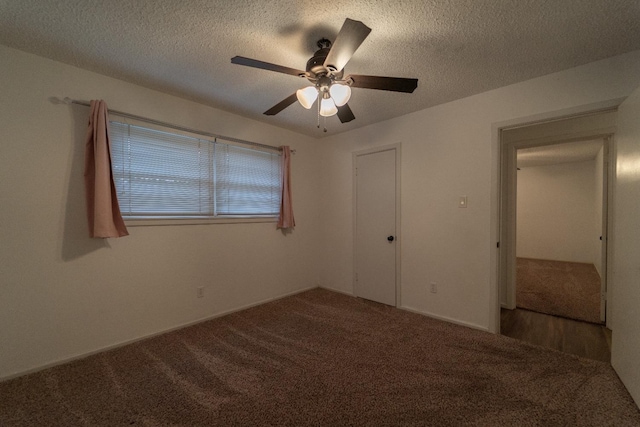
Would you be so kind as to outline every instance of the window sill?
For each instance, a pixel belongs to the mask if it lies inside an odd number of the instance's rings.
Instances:
[[[164,226],[187,225],[229,224],[252,223],[277,223],[278,219],[277,217],[229,217],[207,218],[176,217],[174,218],[126,218],[124,219],[126,227],[149,226]]]

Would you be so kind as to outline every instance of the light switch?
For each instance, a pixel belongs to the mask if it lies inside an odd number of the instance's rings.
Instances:
[[[460,196],[459,199],[459,208],[467,208],[467,196]]]

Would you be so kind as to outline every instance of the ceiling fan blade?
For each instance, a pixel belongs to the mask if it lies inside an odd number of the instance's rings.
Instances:
[[[248,58],[239,56],[235,56],[230,60],[234,64],[242,65],[255,68],[263,69],[286,74],[297,76],[306,76],[304,71],[282,66],[270,63]]]
[[[295,102],[296,102],[297,98],[296,93],[294,93],[288,97],[265,112],[263,114],[271,116],[277,114]]]
[[[402,78],[378,76],[356,75],[350,75],[345,78],[345,80],[351,79],[352,81],[351,87],[363,88],[411,93],[417,88],[418,79],[410,78]]]
[[[343,106],[337,107],[338,111],[337,113],[339,120],[340,118],[341,123],[346,123],[351,121],[355,119],[355,117],[352,111],[348,105],[349,104],[344,104]]]
[[[361,22],[347,18],[331,47],[330,51],[325,60],[324,65],[325,68],[335,68],[336,71],[341,71],[351,58],[352,56],[372,30]]]

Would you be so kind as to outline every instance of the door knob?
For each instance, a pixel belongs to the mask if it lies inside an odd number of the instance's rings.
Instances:
[[[388,235],[387,240],[390,242],[394,241],[394,236],[389,236]]]

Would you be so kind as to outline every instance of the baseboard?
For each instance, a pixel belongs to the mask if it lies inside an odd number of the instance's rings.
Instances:
[[[46,369],[78,360],[100,353],[118,348],[157,336],[198,324],[210,320],[248,309],[257,306],[281,299],[311,290],[319,286],[312,286],[306,288],[297,290],[262,300],[218,313],[156,332],[97,349],[45,364],[40,366],[4,376],[0,376],[0,382],[6,381],[15,378],[41,371]]]
[[[443,316],[436,315],[431,313],[405,306],[400,306],[396,308],[403,310],[426,316],[432,318],[450,323],[456,324],[462,326],[468,327],[474,329],[489,332],[488,326],[486,327],[468,322],[466,322]],[[320,288],[354,297],[356,297],[356,295],[350,292],[340,290],[325,286],[317,286]]]
[[[489,331],[488,327],[483,326],[468,322],[462,321],[444,316],[437,315],[432,313],[420,310],[405,306],[399,307],[399,309],[423,315],[434,319],[443,321],[459,325],[486,332],[490,332]]]
[[[319,285],[318,287],[322,289],[328,290],[330,291],[339,293],[350,296],[355,297],[355,295],[351,292],[346,291],[333,288],[326,286]]]

